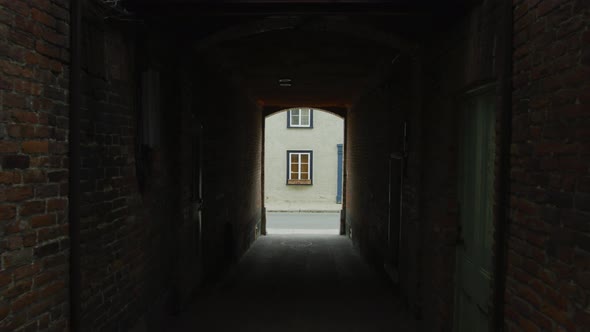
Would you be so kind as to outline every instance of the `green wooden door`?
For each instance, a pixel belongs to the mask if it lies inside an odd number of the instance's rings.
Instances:
[[[488,332],[489,318],[490,279],[493,227],[492,218],[493,196],[494,134],[494,100],[491,94],[478,94],[469,96],[464,106],[461,143],[462,147],[460,160],[459,187],[460,215],[459,234],[456,253],[455,322],[455,332]]]

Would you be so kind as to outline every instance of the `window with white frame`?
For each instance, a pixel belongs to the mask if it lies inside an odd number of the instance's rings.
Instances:
[[[287,184],[292,185],[312,185],[312,163],[313,151],[287,151],[287,160],[288,158],[287,167]]]
[[[288,111],[288,128],[313,128],[313,110],[308,108],[295,108],[297,109],[292,109]]]

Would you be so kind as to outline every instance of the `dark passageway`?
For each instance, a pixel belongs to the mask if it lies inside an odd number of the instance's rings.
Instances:
[[[210,331],[311,331],[368,331],[411,332],[415,328],[413,320],[405,311],[390,281],[378,273],[361,258],[348,239],[335,235],[269,235],[257,241],[245,255],[237,266],[223,281],[200,296],[198,300],[168,326],[177,331],[196,331],[203,329]]]
[[[583,0],[0,0],[0,332],[51,331],[337,331],[497,332],[590,332],[590,5]],[[280,190],[314,188],[330,177],[339,177],[334,215],[339,235],[273,235],[267,215],[265,179],[276,179]],[[264,143],[267,116],[287,110],[279,124],[282,133],[321,132],[319,109],[343,118],[344,141],[330,143],[335,156],[304,143],[279,147],[280,167],[269,167],[270,146]],[[337,164],[322,173],[320,160],[325,157]]]

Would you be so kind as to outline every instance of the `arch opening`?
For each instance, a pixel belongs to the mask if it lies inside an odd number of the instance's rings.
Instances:
[[[333,111],[308,107],[294,107],[271,112],[264,115],[263,166],[263,197],[266,215],[266,222],[263,232],[270,234],[341,234],[341,213],[344,201],[344,154],[345,128],[344,117]]]

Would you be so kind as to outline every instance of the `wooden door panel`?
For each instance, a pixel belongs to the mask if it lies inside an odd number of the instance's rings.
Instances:
[[[479,331],[484,332],[488,330],[488,305],[490,289],[490,272],[492,235],[493,177],[494,143],[494,102],[491,94],[478,94],[468,98],[464,106],[462,124],[462,131],[459,184],[460,220],[459,237],[456,258],[455,328],[459,332]]]

